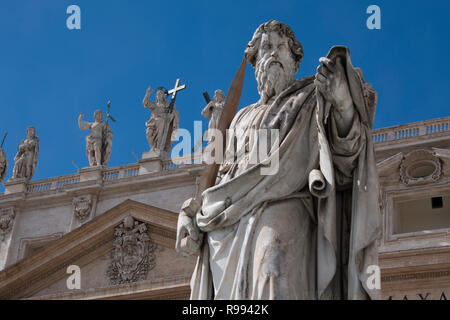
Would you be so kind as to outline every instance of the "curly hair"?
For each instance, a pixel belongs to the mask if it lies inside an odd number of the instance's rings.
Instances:
[[[260,25],[255,32],[251,41],[249,42],[245,51],[245,56],[248,62],[255,68],[257,54],[260,46],[261,40],[263,34],[275,31],[281,36],[284,36],[288,38],[289,47],[294,58],[297,63],[297,68],[302,59],[304,54],[302,45],[296,38],[294,33],[291,28],[287,25],[281,22],[275,20],[271,20],[267,22]]]

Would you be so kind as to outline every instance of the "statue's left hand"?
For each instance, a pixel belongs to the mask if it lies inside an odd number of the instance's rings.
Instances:
[[[344,111],[352,106],[353,104],[343,63],[341,57],[336,58],[336,63],[327,58],[323,57],[318,60],[323,64],[317,68],[317,72],[315,76],[315,84],[320,92],[324,95],[325,99],[331,103],[340,111]]]

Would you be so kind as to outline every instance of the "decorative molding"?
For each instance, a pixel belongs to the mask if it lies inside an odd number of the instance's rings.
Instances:
[[[442,174],[442,165],[435,153],[427,150],[414,150],[406,155],[403,159],[400,165],[400,178],[403,183],[408,186],[426,184],[435,182],[439,180]]]
[[[19,247],[18,260],[22,260],[22,259],[26,258],[27,249],[33,246],[44,246],[48,245],[57,240],[58,240],[64,236],[64,232],[58,232],[53,234],[39,237],[25,238],[21,238]]]
[[[155,252],[158,246],[149,238],[147,224],[137,221],[131,216],[126,216],[123,221],[115,230],[115,239],[113,244],[114,248],[111,252],[112,260],[110,265],[106,273],[109,278],[112,285],[136,282],[141,280],[145,280],[149,270],[153,269],[156,264],[156,259]]]
[[[74,211],[74,215],[77,217],[80,222],[85,221],[90,215],[92,210],[93,204],[93,198],[91,194],[87,194],[89,195],[85,195],[74,197],[72,202]]]
[[[437,278],[450,276],[450,270],[445,270],[447,271],[437,271],[421,272],[402,274],[386,275],[381,277],[381,280],[384,282],[400,281],[409,280],[415,280],[424,279]]]
[[[6,236],[11,230],[13,226],[14,222],[15,214],[14,207],[6,207],[8,208],[4,208],[0,209],[0,241],[4,241],[6,237]]]

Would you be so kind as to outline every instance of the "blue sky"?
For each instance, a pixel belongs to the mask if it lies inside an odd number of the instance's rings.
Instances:
[[[112,100],[112,114],[119,122],[111,124],[114,136],[110,167],[136,162],[133,152],[138,157],[149,148],[145,135],[145,122],[151,114],[141,103],[147,86],[172,88],[177,77],[188,86],[176,99],[181,118],[180,126],[193,132],[193,120],[202,120],[200,113],[204,105],[202,92],[207,89],[211,95],[219,87],[226,92],[243,56],[243,52],[255,29],[268,19],[277,19],[290,25],[303,45],[305,54],[297,77],[314,74],[320,57],[326,55],[331,46],[338,44],[350,47],[353,64],[362,68],[366,80],[372,83],[380,95],[374,128],[440,117],[449,116],[450,87],[449,37],[450,23],[450,1],[380,1],[315,1],[311,0],[245,1],[193,1],[93,0],[49,1],[19,0],[0,3],[0,38],[1,42],[0,65],[0,136],[9,131],[4,148],[10,164],[7,179],[12,175],[13,159],[17,149],[16,138],[25,139],[26,126],[35,125],[40,141],[40,154],[34,180],[77,172],[71,161],[81,168],[89,165],[85,153],[85,136],[89,132],[78,130],[77,119],[80,112],[85,113],[85,120],[93,121],[93,111],[98,108],[105,109],[107,100]],[[256,101],[258,97],[252,68],[248,64],[241,105],[245,106]],[[71,3],[81,7],[81,30],[68,30],[66,26],[66,9]],[[371,3],[381,7],[381,30],[369,30],[366,26],[366,9]]]

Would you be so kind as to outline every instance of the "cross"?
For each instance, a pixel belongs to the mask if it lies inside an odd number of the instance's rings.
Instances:
[[[162,136],[163,146],[165,146],[167,138],[168,138],[168,118],[171,113],[172,113],[175,102],[176,96],[178,91],[180,91],[186,88],[186,84],[179,86],[180,81],[181,80],[177,78],[176,83],[174,88],[168,91],[168,94],[172,94],[172,97],[168,107],[168,113],[166,116],[166,120],[164,123],[163,135]]]
[[[167,94],[172,94],[172,96],[171,100],[174,101],[175,101],[177,92],[182,90],[186,88],[186,84],[179,86],[180,79],[177,79],[176,82],[175,87],[167,92],[169,93]]]
[[[180,79],[177,79],[176,82],[175,87],[167,92],[169,93],[167,94],[172,94],[172,96],[168,109],[170,114],[171,113],[172,113],[175,102],[177,91],[180,91],[186,88],[186,85],[178,86],[180,81]]]

